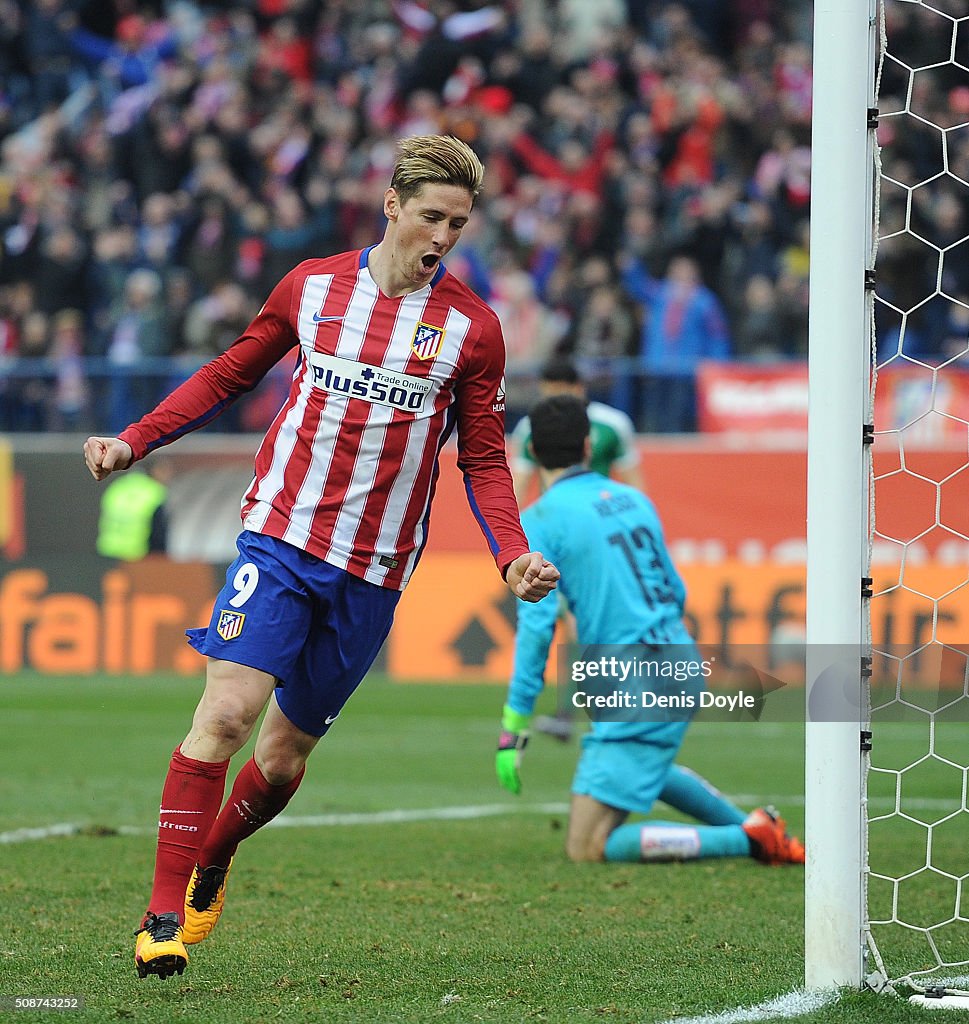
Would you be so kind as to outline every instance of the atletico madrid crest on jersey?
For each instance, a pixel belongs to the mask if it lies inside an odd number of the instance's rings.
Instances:
[[[420,322],[417,325],[412,343],[412,349],[419,359],[426,360],[434,358],[440,353],[446,329]]]
[[[228,641],[238,637],[241,633],[246,615],[243,613],[227,610],[221,610],[217,624],[217,631],[224,641]]]

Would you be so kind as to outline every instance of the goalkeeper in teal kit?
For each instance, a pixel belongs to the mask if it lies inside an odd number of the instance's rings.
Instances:
[[[751,856],[767,864],[804,863],[804,848],[771,808],[744,813],[702,778],[675,762],[703,683],[703,661],[682,621],[686,590],[665,548],[660,521],[651,502],[637,490],[587,469],[589,424],[583,400],[570,395],[557,395],[540,401],[530,413],[533,453],[543,477],[544,493],[521,517],[530,544],[558,566],[561,588],[576,618],[579,661],[572,661],[573,680],[583,665],[589,676],[577,686],[576,699],[590,710],[591,723],[574,776],[566,852],[573,861],[664,861],[714,857]],[[541,690],[557,614],[557,604],[546,601],[519,607],[514,668],[503,715],[496,764],[499,783],[513,793],[521,792],[520,768],[536,699]],[[648,814],[658,800],[696,820],[697,824],[648,820],[626,823],[629,813]]]

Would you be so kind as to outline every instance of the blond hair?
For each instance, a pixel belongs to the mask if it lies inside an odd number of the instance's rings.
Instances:
[[[484,170],[482,163],[474,152],[466,143],[452,136],[435,135],[405,137],[399,144],[399,154],[395,163],[390,187],[395,189],[402,204],[419,193],[425,184],[442,184],[466,188],[474,200],[479,194],[482,186]]]

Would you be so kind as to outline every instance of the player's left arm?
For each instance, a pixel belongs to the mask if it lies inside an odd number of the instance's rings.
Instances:
[[[528,452],[528,446],[530,439],[530,421],[526,415],[518,423],[508,439],[511,452],[510,463],[515,494],[520,507],[524,505],[529,495],[533,480],[537,478],[537,465]]]
[[[644,489],[644,482],[638,464],[627,467],[617,463],[613,468],[613,472],[616,478],[621,482],[640,490]]]
[[[540,551],[533,551],[520,556],[510,563],[505,573],[505,581],[516,597],[526,602],[536,602],[542,600],[556,585],[560,575],[555,566],[545,558]]]
[[[504,345],[497,319],[488,309],[481,323],[481,331],[456,386],[456,400],[458,435],[458,465],[464,475],[468,502],[503,577],[515,596],[526,602],[538,601],[555,588],[559,573],[538,551],[531,551],[522,529],[505,447],[503,375],[504,371]]]

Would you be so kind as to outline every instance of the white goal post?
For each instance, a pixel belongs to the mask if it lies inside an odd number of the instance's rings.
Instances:
[[[867,566],[869,449],[863,442],[863,425],[868,417],[871,313],[871,295],[865,290],[872,249],[872,145],[868,111],[874,104],[875,60],[875,0],[815,0],[812,166],[807,523],[807,611],[805,828],[807,855],[805,879],[805,982],[809,990],[863,984],[864,844],[863,812],[864,760],[860,739],[863,682],[860,657],[864,641],[861,582]],[[839,706],[830,687],[832,667],[838,673],[847,699]],[[831,665],[833,651],[847,656],[838,666]],[[851,693],[858,695],[853,713]]]
[[[815,6],[809,372],[807,556],[805,985],[814,990],[848,986],[901,994],[926,1007],[969,1009],[969,909],[965,853],[969,837],[969,642],[969,337],[969,74],[969,9],[963,0],[817,0]],[[899,643],[898,619],[906,608],[908,631]]]

